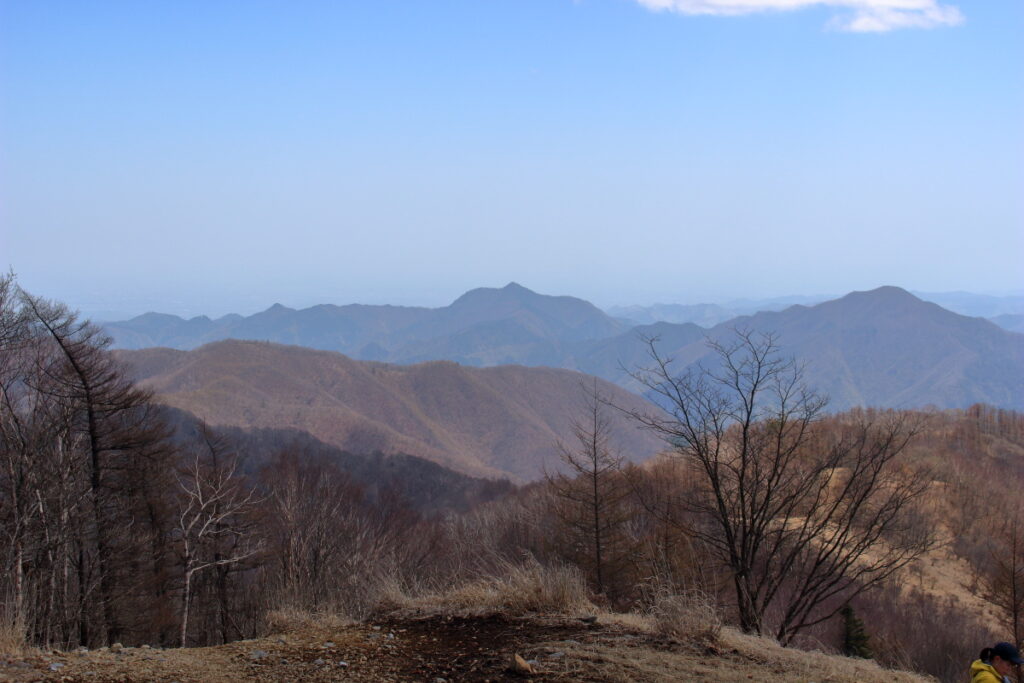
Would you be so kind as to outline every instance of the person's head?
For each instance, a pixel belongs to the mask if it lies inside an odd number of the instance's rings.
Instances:
[[[986,648],[981,652],[980,659],[985,662],[989,663],[1000,675],[1005,676],[1010,674],[1015,666],[1024,663],[1024,659],[1022,659],[1019,650],[1011,644],[1006,642],[1001,642],[990,648]]]

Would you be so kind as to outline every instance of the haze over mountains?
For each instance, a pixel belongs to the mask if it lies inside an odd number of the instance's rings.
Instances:
[[[991,320],[1001,327],[1013,332],[1024,333],[1024,314],[1003,314],[991,318]]]
[[[647,350],[636,343],[636,336],[658,337],[660,354],[674,359],[679,370],[691,363],[712,361],[703,338],[726,339],[734,327],[776,334],[784,352],[806,363],[806,383],[831,397],[830,408],[835,410],[858,406],[914,408],[932,405],[943,408],[964,407],[981,402],[1016,409],[1024,407],[1024,335],[1009,332],[986,320],[958,315],[895,287],[884,287],[868,292],[858,292],[813,306],[793,306],[785,310],[740,317],[706,331],[691,325],[658,324],[636,328],[630,334],[602,342],[588,356],[579,369],[607,378],[619,363],[631,368],[647,362]],[[629,379],[619,381],[631,387]]]
[[[1001,316],[1010,315],[1024,315],[1024,293],[1019,292],[1000,296],[986,295],[960,291],[953,292],[929,293],[914,292],[916,296],[924,300],[936,303],[945,308],[964,315],[986,318],[995,321]]]
[[[615,306],[607,309],[609,315],[638,324],[652,324],[658,322],[685,323],[691,322],[707,328],[740,316],[770,311],[780,311],[797,304],[808,306],[817,304],[838,297],[820,296],[793,296],[754,300],[746,299],[729,301],[723,304],[656,304],[649,306]],[[965,292],[912,292],[919,299],[937,304],[951,311],[967,316],[987,318],[1005,329],[1019,332],[1024,331],[1024,295],[995,296]]]
[[[560,366],[564,345],[591,339],[605,338],[628,330],[628,324],[615,320],[585,300],[569,297],[541,296],[513,282],[502,289],[477,289],[466,293],[449,306],[435,309],[415,307],[354,305],[321,305],[297,311],[278,304],[249,317],[230,315],[214,320],[202,316],[186,320],[175,316],[153,313],[105,326],[114,339],[116,348],[134,349],[161,346],[189,350],[209,342],[232,338],[270,341],[340,352],[358,359],[409,363],[427,360],[447,359],[478,366],[508,363]]]
[[[665,322],[681,324],[694,323],[702,327],[710,327],[742,315],[747,315],[763,311],[771,311],[782,310],[793,305],[812,305],[831,298],[824,296],[791,296],[768,299],[754,300],[737,300],[721,304],[704,303],[692,304],[656,304],[649,306],[616,306],[606,309],[610,316],[636,324],[653,324],[659,322]]]
[[[709,358],[705,338],[721,339],[737,326],[777,334],[784,352],[806,362],[808,383],[831,396],[834,411],[860,405],[884,407],[963,407],[979,401],[1014,409],[1024,408],[1024,337],[982,319],[959,315],[895,287],[884,287],[809,306],[795,305],[782,310],[737,317],[705,329],[695,324],[662,322],[635,326],[607,314],[580,298],[543,296],[514,283],[500,289],[475,289],[443,308],[323,305],[297,311],[278,305],[250,317],[229,316],[216,320],[150,314],[106,326],[120,348],[161,346],[187,350],[215,340],[230,338],[263,340],[342,352],[354,358],[407,364],[433,360],[450,360],[469,366],[519,365],[559,367],[589,373],[637,391],[638,386],[626,371],[650,363],[644,337],[659,337],[659,350],[677,360],[677,368]]]
[[[298,430],[345,451],[360,455],[374,453],[414,455],[469,475],[525,481],[537,479],[545,468],[557,467],[557,441],[572,445],[571,421],[580,417],[585,386],[593,379],[562,369],[514,367],[473,368],[442,361],[403,366],[353,360],[340,354],[292,346],[231,340],[214,343],[189,352],[162,348],[119,352],[140,382],[156,391],[161,402],[190,413],[215,426]],[[639,461],[661,450],[661,440],[620,420],[613,439],[623,453]],[[645,410],[654,408],[637,395],[598,379],[599,391],[622,408]]]

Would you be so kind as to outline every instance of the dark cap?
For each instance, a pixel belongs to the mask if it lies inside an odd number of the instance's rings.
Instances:
[[[1024,659],[1022,659],[1019,650],[1011,644],[1007,642],[1002,642],[995,645],[992,649],[992,654],[999,657],[1004,660],[1019,665],[1024,663]]]

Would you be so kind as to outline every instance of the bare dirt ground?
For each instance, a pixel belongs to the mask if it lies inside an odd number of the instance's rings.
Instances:
[[[780,648],[768,641],[726,631],[713,647],[668,641],[624,620],[602,617],[593,625],[576,618],[543,616],[510,617],[498,614],[482,616],[439,615],[390,617],[372,623],[330,627],[303,627],[281,635],[213,647],[181,649],[126,648],[84,652],[38,653],[18,657],[0,656],[0,681],[162,682],[297,681],[423,681],[430,683],[457,681],[649,681],[839,681],[923,681],[912,674],[882,670],[870,662]],[[515,653],[532,662],[535,673],[517,672],[511,664]]]

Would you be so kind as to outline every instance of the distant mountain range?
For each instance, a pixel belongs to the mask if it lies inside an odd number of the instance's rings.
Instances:
[[[541,296],[513,282],[502,289],[474,289],[447,306],[435,309],[412,307],[355,305],[321,305],[297,311],[277,304],[265,311],[246,317],[231,314],[215,320],[202,316],[187,320],[171,315],[149,313],[126,321],[105,324],[106,331],[114,338],[116,348],[131,349],[165,347],[186,350],[226,338],[260,340],[340,352],[355,358],[405,363],[448,358],[468,365],[487,366],[507,363],[560,366],[565,344],[609,337],[627,331],[628,325],[609,316],[587,301],[567,296]]]
[[[986,295],[960,291],[936,293],[914,292],[915,295],[924,300],[936,303],[945,308],[964,315],[987,318],[994,321],[1001,316],[1008,315],[1024,315],[1024,295],[1019,294],[1000,296]]]
[[[340,354],[292,346],[242,341],[220,341],[188,352],[163,348],[118,352],[140,382],[156,391],[161,402],[192,414],[216,427],[299,430],[326,444],[354,454],[402,454],[420,457],[472,476],[509,479],[515,482],[536,480],[545,469],[558,469],[557,441],[572,445],[571,421],[581,415],[583,388],[594,379],[564,369],[513,367],[473,368],[442,361],[403,366],[353,360]],[[661,440],[627,422],[618,420],[613,439],[623,453],[637,459],[645,459],[663,448]],[[645,411],[655,408],[639,396],[598,379],[600,392],[622,408]]]
[[[619,306],[607,308],[607,314],[633,325],[644,325],[665,322],[680,324],[691,323],[708,328],[743,315],[748,315],[759,312],[783,310],[793,305],[812,305],[832,298],[823,296],[791,296],[767,299],[753,300],[736,300],[721,304],[700,303],[696,304],[656,304],[649,306]]]
[[[1002,314],[990,318],[990,320],[1006,330],[1020,333],[1024,333],[1024,314]]]
[[[857,406],[912,408],[928,406],[951,408],[983,403],[1020,410],[1024,408],[1024,335],[1009,332],[986,320],[958,315],[895,287],[884,287],[867,292],[858,292],[813,306],[794,306],[778,312],[765,312],[739,317],[705,331],[692,324],[678,325],[663,323],[635,328],[630,333],[594,344],[578,369],[636,388],[619,367],[638,367],[648,362],[645,347],[637,342],[637,336],[657,337],[660,354],[674,358],[680,370],[693,363],[711,361],[705,338],[724,339],[735,327],[777,334],[784,353],[806,363],[806,383],[831,397],[830,409],[839,410]]]
[[[693,323],[708,328],[737,317],[761,312],[780,311],[797,304],[808,306],[823,302],[837,297],[817,296],[791,296],[768,299],[750,300],[736,300],[721,304],[656,304],[649,306],[617,306],[606,309],[609,315],[634,325],[651,324],[658,322],[683,323]],[[1018,332],[1024,331],[1024,296],[1014,295],[996,296],[959,292],[933,293],[913,292],[919,299],[935,303],[951,311],[967,316],[987,318],[1005,329]]]
[[[956,314],[895,287],[884,287],[809,306],[801,305],[736,317],[705,327],[690,323],[657,322],[640,326],[608,314],[578,298],[543,296],[514,283],[500,289],[474,289],[446,307],[436,309],[386,306],[318,306],[297,311],[278,305],[250,317],[228,316],[215,320],[150,314],[105,326],[120,348],[163,346],[187,350],[215,340],[230,338],[262,340],[341,352],[358,359],[405,364],[442,359],[473,366],[517,365],[557,367],[586,372],[635,390],[639,389],[626,370],[644,366],[649,360],[643,337],[658,337],[661,351],[674,358],[678,368],[707,359],[706,338],[721,338],[737,326],[777,333],[784,352],[806,362],[808,383],[830,394],[834,411],[860,405],[884,407],[962,407],[978,402],[1024,410],[1024,335],[1007,331],[988,321]]]

